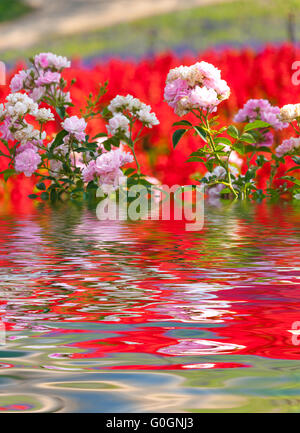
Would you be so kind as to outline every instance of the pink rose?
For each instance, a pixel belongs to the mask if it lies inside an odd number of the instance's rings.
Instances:
[[[220,102],[217,95],[216,91],[211,88],[209,89],[206,87],[202,87],[196,86],[191,92],[189,98],[190,103],[197,108],[210,108],[215,106]]]
[[[41,87],[35,87],[30,94],[30,97],[36,102],[40,100],[44,95],[45,91],[45,88]]]
[[[276,106],[272,106],[268,100],[262,99],[250,99],[244,104],[243,108],[238,111],[233,120],[236,122],[252,122],[259,119],[268,123],[276,130],[280,130],[288,127],[290,125],[281,121],[280,114],[280,108]]]
[[[179,78],[175,80],[168,83],[167,84],[165,88],[164,97],[165,99],[172,108],[175,108],[176,105],[179,100],[184,97],[188,95],[188,91],[189,87],[186,81]]]
[[[275,151],[277,156],[280,157],[281,157],[293,151],[299,147],[300,147],[300,138],[293,138],[292,136],[292,138],[284,140],[281,145],[278,146]]]
[[[93,180],[96,173],[95,161],[90,161],[88,165],[82,170],[82,174],[84,182],[89,182]]]
[[[24,173],[26,177],[30,177],[37,169],[41,161],[41,157],[40,156],[35,150],[31,149],[27,149],[17,155],[15,159],[15,170],[18,172],[22,172]]]
[[[102,154],[97,158],[96,163],[96,170],[97,174],[102,175],[106,175],[117,170],[122,166],[128,163],[133,161],[133,157],[130,153],[122,151],[121,149],[116,149]]]
[[[35,56],[34,62],[35,62],[36,67],[47,68],[49,65],[48,57],[48,53],[40,53],[39,55]]]
[[[100,185],[104,193],[107,194],[111,193],[113,191],[117,190],[120,186],[122,184],[126,181],[126,178],[123,173],[120,169],[119,169],[102,176],[101,175],[100,181]]]
[[[84,119],[83,118],[79,118],[76,116],[71,116],[73,117],[66,118],[61,124],[65,131],[69,132],[71,134],[79,141],[84,141],[85,139],[85,132],[84,132],[87,125]]]
[[[7,141],[8,140],[13,140],[14,138],[9,128],[11,127],[11,123],[9,118],[6,118],[3,123],[3,124],[0,125],[0,131],[2,135],[2,138]]]
[[[23,89],[24,85],[24,81],[27,79],[27,73],[23,70],[22,70],[13,77],[10,84],[11,91],[14,93],[19,91]]]
[[[36,67],[40,69],[45,69],[50,68],[55,69],[60,71],[62,69],[70,67],[70,62],[66,57],[58,56],[50,52],[46,53],[41,53],[35,56],[34,62]]]
[[[16,149],[16,153],[18,154],[24,152],[26,150],[30,149],[36,152],[38,151],[38,149],[36,145],[32,142],[27,142],[22,144]],[[36,144],[38,144],[37,142]]]
[[[36,86],[48,85],[51,84],[55,83],[56,84],[60,82],[61,77],[60,73],[56,72],[46,71],[48,72],[42,72],[38,79],[36,81]]]

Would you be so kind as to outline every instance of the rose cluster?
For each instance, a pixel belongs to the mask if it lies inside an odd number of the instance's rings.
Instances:
[[[58,56],[52,53],[41,53],[32,58],[32,67],[26,70],[22,70],[12,78],[10,85],[12,92],[18,92],[22,90],[27,91],[32,99],[37,102],[43,101],[48,102],[55,102],[55,105],[60,106],[65,106],[71,103],[70,92],[64,92],[65,82],[60,73],[66,68],[70,68],[70,61],[68,61],[66,57]]]
[[[288,127],[288,123],[284,123],[280,115],[280,108],[276,106],[272,106],[268,100],[264,99],[249,99],[245,104],[243,108],[238,111],[233,120],[236,122],[253,122],[256,120],[261,120],[270,124],[274,129],[279,130]]]
[[[280,158],[287,155],[299,154],[300,148],[300,137],[294,138],[296,137],[292,137],[284,140],[280,145],[276,147],[275,154]],[[288,122],[287,125],[292,122],[297,121],[299,127],[300,113],[300,103],[296,104],[288,104],[283,106],[280,110],[280,117],[282,121]],[[298,131],[294,126],[294,130]]]
[[[107,126],[108,133],[112,135],[122,134],[128,137],[130,128],[130,122],[134,120],[139,120],[145,127],[152,128],[152,126],[160,124],[155,114],[156,113],[151,113],[151,106],[144,104],[139,99],[135,98],[131,95],[124,96],[118,95],[109,103],[108,108],[113,115],[109,120],[109,124]]]
[[[0,120],[2,123],[0,126],[0,131],[3,139],[7,141],[12,140],[16,141],[15,150],[15,171],[22,172],[27,176],[31,176],[41,162],[41,158],[38,152],[40,146],[41,147],[46,136],[45,132],[34,128],[32,124],[28,123],[27,118],[28,115],[34,117],[41,125],[45,122],[53,120],[54,116],[50,109],[39,108],[37,103],[32,100],[28,95],[20,93],[13,93],[7,96],[5,107],[2,103],[0,106]]]
[[[281,130],[288,127],[288,123],[283,122],[283,120],[280,114],[280,108],[276,106],[272,106],[268,100],[264,99],[249,99],[242,108],[238,112],[234,117],[234,122],[238,122],[245,123],[253,122],[257,120],[261,120],[268,123],[274,130]],[[257,136],[257,144],[265,146],[272,146],[274,139],[274,134],[268,129],[260,130],[260,132]]]
[[[131,153],[123,151],[125,150],[118,148],[107,152],[105,151],[95,160],[90,161],[88,165],[84,168],[82,172],[84,181],[89,182],[96,178],[104,193],[108,193],[117,189],[123,182],[127,178],[125,178],[121,169],[122,166],[133,161],[133,157]]]
[[[71,163],[71,167],[74,168],[78,167],[82,168],[84,166],[82,162],[82,155],[76,152],[73,148],[72,144],[75,143],[81,144],[85,139],[86,137],[85,131],[87,124],[84,119],[77,116],[72,116],[66,118],[61,124],[64,130],[64,131],[68,133],[64,136],[62,144],[55,147],[52,152],[57,159],[50,159],[49,164],[49,170],[51,175],[55,177],[59,177],[59,175],[63,174],[63,168],[62,157],[68,157]],[[51,150],[54,140],[48,143],[48,149]]]
[[[295,138],[293,137],[283,141],[280,145],[276,147],[276,154],[278,157],[282,157],[288,154],[296,153],[300,151],[300,137]]]
[[[80,191],[84,192],[91,181],[93,190],[100,186],[106,194],[117,189],[125,179],[121,168],[126,164],[135,161],[137,165],[138,180],[141,174],[134,147],[143,128],[151,128],[159,123],[150,106],[131,96],[116,96],[104,110],[99,103],[104,88],[100,88],[99,93],[95,98],[95,104],[91,96],[85,112],[82,110],[82,118],[75,115],[70,116],[66,110],[71,103],[70,94],[64,92],[66,83],[61,74],[64,69],[70,67],[70,63],[66,58],[49,53],[41,53],[31,60],[32,67],[17,73],[12,79],[10,85],[12,92],[6,99],[5,105],[0,104],[0,138],[10,154],[4,154],[0,149],[0,155],[10,158],[8,173],[23,173],[28,177],[34,174],[45,180],[50,181],[49,191],[45,192],[47,187],[43,182],[38,184],[42,189],[44,196],[59,196],[66,191],[72,193]],[[100,131],[91,141],[86,131],[88,118],[103,117],[107,123],[106,128],[109,135]],[[50,141],[43,127],[47,122],[55,120],[51,108],[40,108],[41,103],[49,105],[62,118],[60,124],[62,129]],[[35,129],[34,125],[28,122],[32,119],[39,124],[39,129]],[[135,137],[136,121],[142,127]],[[128,146],[132,153],[124,151],[124,145]]]
[[[116,190],[123,181],[124,177],[120,168],[126,164],[133,162],[134,158],[132,154],[123,150],[124,144],[127,144],[134,154],[134,147],[135,143],[138,138],[141,131],[144,127],[151,128],[159,123],[155,113],[151,112],[151,106],[145,104],[138,99],[129,94],[125,96],[118,95],[112,99],[107,107],[111,115],[106,126],[108,132],[111,136],[118,137],[121,141],[121,148],[113,149],[107,152],[101,143],[100,147],[103,153],[94,160],[89,161],[88,165],[83,170],[83,178],[86,183],[96,179],[97,183],[102,189],[106,193],[112,190]],[[134,125],[137,120],[143,125],[134,140]]]
[[[170,70],[167,77],[164,95],[165,100],[174,110],[177,115],[182,116],[193,110],[205,110],[210,113],[215,110],[217,105],[222,101],[229,98],[230,90],[225,80],[221,79],[221,71],[214,66],[202,60],[191,66],[181,66]]]
[[[280,116],[282,120],[283,121],[287,122],[291,122],[295,120],[300,119],[300,104],[287,104],[280,109]]]

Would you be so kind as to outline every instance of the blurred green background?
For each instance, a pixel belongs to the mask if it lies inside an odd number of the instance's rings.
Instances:
[[[203,1],[203,6],[201,1],[183,0],[173,1],[174,7],[170,12],[157,15],[157,2],[153,0],[153,15],[137,19],[131,19],[127,10],[128,20],[122,21],[124,2],[116,0],[88,0],[84,1],[72,0],[59,1],[51,0],[51,9],[49,9],[49,21],[38,34],[39,17],[47,13],[47,3],[42,0],[0,0],[0,26],[7,36],[8,43],[0,45],[0,60],[12,62],[20,58],[24,58],[41,51],[52,51],[58,54],[88,58],[117,55],[124,56],[139,56],[149,53],[173,50],[179,53],[189,51],[195,52],[213,47],[220,48],[227,46],[238,47],[248,45],[256,48],[266,43],[288,41],[297,42],[299,38],[300,10],[300,0],[269,0]],[[75,19],[74,31],[62,32],[59,20],[65,17]],[[85,10],[93,14],[93,8],[99,17],[99,25],[94,25],[88,30],[88,19]],[[114,15],[119,10],[120,19],[110,26],[109,6],[113,1]],[[135,4],[139,4],[140,8],[144,0],[134,0],[126,2],[134,9]],[[30,31],[36,31],[35,39],[31,41]],[[84,28],[80,26],[80,16],[85,22]],[[16,34],[19,29],[19,44]],[[10,45],[9,38],[13,41]],[[182,10],[175,10],[184,7]]]
[[[32,11],[32,9],[29,4],[21,0],[1,0],[0,3],[0,22],[10,21],[16,19],[25,14]]]

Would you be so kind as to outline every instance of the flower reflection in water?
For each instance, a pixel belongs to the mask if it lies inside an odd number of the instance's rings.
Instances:
[[[0,315],[6,329],[6,345],[0,347],[1,387],[5,390],[0,399],[0,411],[137,411],[232,410],[299,411],[298,391],[300,372],[299,365],[300,347],[293,345],[290,330],[293,322],[300,320],[298,308],[299,303],[300,249],[299,209],[290,205],[278,206],[233,204],[216,208],[207,208],[203,232],[186,232],[184,221],[148,221],[98,221],[93,210],[69,205],[56,208],[31,209],[27,214],[16,212],[4,213],[1,218],[0,257]]]

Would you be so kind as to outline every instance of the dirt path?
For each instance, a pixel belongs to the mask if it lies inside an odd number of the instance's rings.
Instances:
[[[2,36],[0,40],[0,51],[11,49],[23,49],[34,45],[40,41],[44,41],[54,36],[67,35],[94,30],[111,25],[116,25],[121,22],[128,21],[143,17],[206,4],[223,2],[228,0],[25,0],[35,8],[33,12],[13,22],[0,25],[0,29]]]

